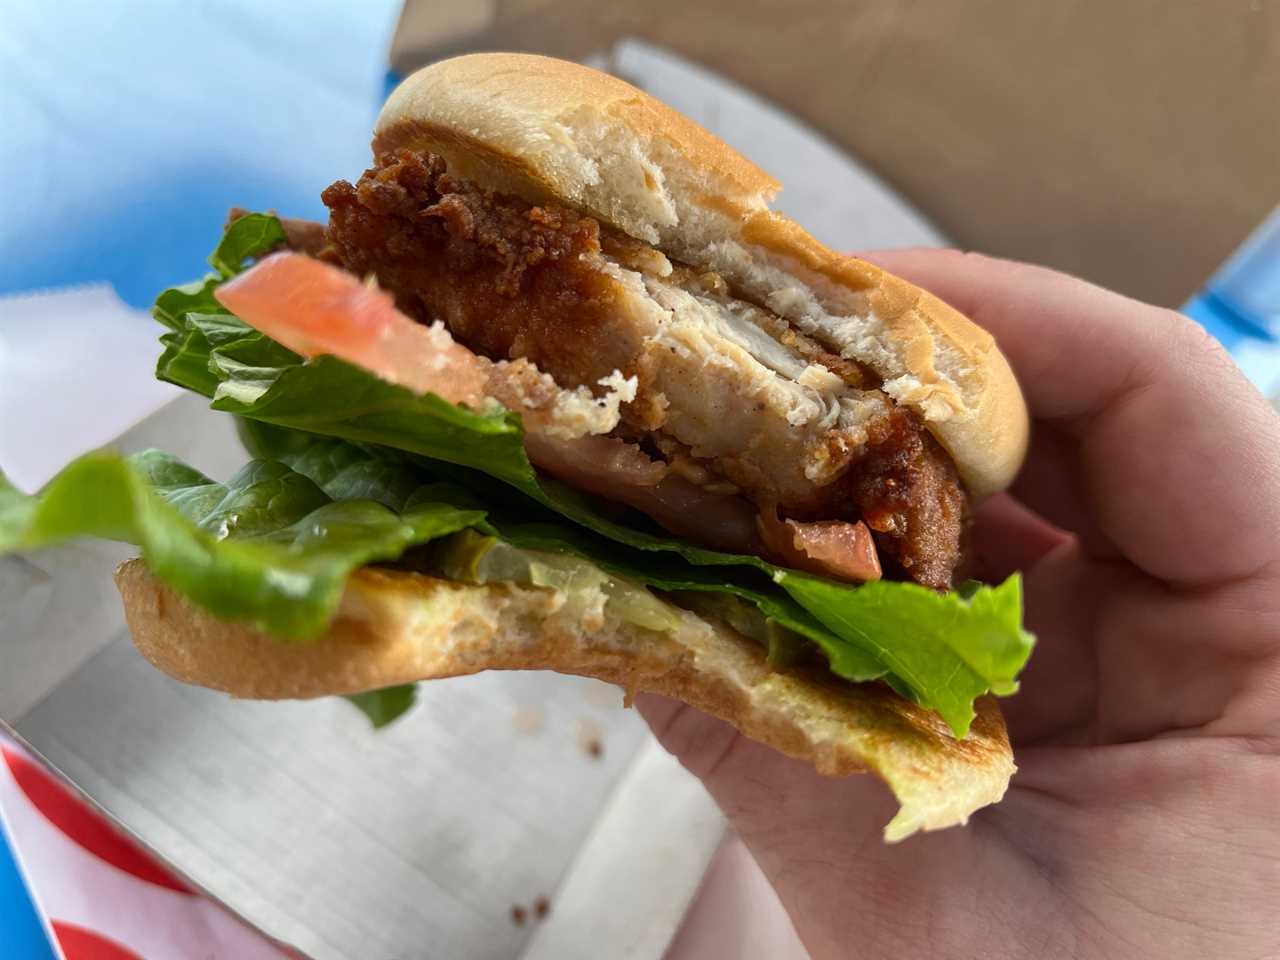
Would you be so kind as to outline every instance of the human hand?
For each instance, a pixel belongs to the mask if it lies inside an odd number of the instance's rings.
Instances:
[[[663,697],[640,697],[640,708],[662,744],[703,781],[770,879],[813,957],[1271,957],[1280,947],[1280,419],[1208,335],[1188,319],[1044,269],[950,251],[915,250],[876,254],[867,258],[939,295],[992,333],[1017,372],[1035,422],[1029,459],[1012,491],[979,507],[974,528],[975,559],[984,580],[1023,570],[1028,624],[1039,640],[1017,696],[1003,701],[1019,769],[1003,802],[976,814],[968,825],[885,846],[880,831],[895,809],[887,789],[869,776],[832,780],[740,735],[727,725]]]

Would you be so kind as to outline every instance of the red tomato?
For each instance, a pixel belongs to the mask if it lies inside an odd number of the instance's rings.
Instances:
[[[329,354],[366,369],[385,380],[422,392],[432,392],[452,402],[475,405],[484,394],[488,370],[479,358],[457,343],[440,324],[424,327],[397,310],[391,295],[341,269],[292,251],[272,254],[215,290],[217,300],[235,315],[274,340],[306,357]]]

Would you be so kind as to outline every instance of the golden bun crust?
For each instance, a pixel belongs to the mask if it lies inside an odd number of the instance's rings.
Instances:
[[[1021,464],[1028,442],[1029,418],[1016,378],[991,337],[961,314],[919,288],[864,261],[832,251],[791,220],[767,209],[780,185],[736,151],[676,111],[625,82],[581,65],[530,54],[472,54],[435,63],[412,75],[390,96],[375,125],[374,153],[403,148],[439,153],[459,176],[532,201],[565,203],[653,245],[679,260],[720,273],[743,296],[766,305],[839,354],[867,364],[882,377],[889,396],[915,410],[953,458],[971,495],[980,499],[1009,485]]]
[[[658,236],[645,222],[652,217],[675,224],[674,212],[663,202],[661,181],[665,174],[660,162],[633,149],[637,140],[666,143],[698,172],[698,186],[725,202],[757,210],[781,185],[705,129],[634,86],[605,73],[557,59],[528,54],[486,53],[451,58],[418,71],[392,92],[375,125],[374,154],[401,147],[428,149],[444,157],[452,170],[503,191],[536,199],[553,198],[577,205],[652,243]]]
[[[811,764],[822,774],[836,776],[871,770],[889,783],[902,808],[886,829],[886,840],[964,822],[972,812],[1001,798],[1015,769],[1002,717],[993,700],[982,700],[970,736],[958,742],[934,713],[915,706],[881,685],[833,683],[822,677],[770,669],[759,646],[724,627],[679,610],[681,627],[666,634],[648,631],[608,616],[603,605],[572,603],[556,590],[508,585],[472,586],[408,572],[366,568],[351,576],[337,618],[326,635],[314,642],[290,643],[214,618],[156,580],[141,559],[122,564],[115,576],[135,643],[147,660],[177,679],[253,699],[303,698],[364,691],[409,682],[471,674],[490,669],[545,669],[597,678],[623,686],[629,695],[651,691],[675,697],[733,724],[743,734]]]

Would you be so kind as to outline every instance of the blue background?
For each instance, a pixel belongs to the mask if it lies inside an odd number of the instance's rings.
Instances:
[[[14,861],[4,828],[0,826],[0,944],[5,958],[15,960],[54,960],[55,955]]]
[[[321,217],[320,191],[336,178],[355,179],[368,163],[371,126],[385,91],[386,53],[400,4],[395,0],[269,4],[242,2],[107,3],[6,0],[0,42],[0,294],[88,282],[109,281],[129,304],[147,307],[158,290],[201,273],[231,205],[276,209],[286,215]]]

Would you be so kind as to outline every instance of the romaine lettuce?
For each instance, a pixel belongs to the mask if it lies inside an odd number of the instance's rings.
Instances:
[[[764,622],[817,645],[835,674],[853,681],[880,680],[941,715],[960,737],[974,718],[973,699],[987,692],[1011,694],[1034,640],[1022,627],[1019,580],[942,595],[913,584],[880,581],[856,587],[777,567],[760,559],[705,550],[666,534],[640,515],[628,515],[535,472],[524,451],[520,418],[508,412],[474,411],[391,384],[331,356],[305,360],[230,315],[213,296],[218,283],[240,271],[247,259],[279,246],[285,236],[276,218],[255,213],[234,222],[209,260],[218,273],[160,294],[153,313],[166,328],[156,376],[211,398],[213,408],[235,414],[255,462],[224,487],[154,452],[128,464],[108,454],[94,454],[72,465],[35,500],[0,485],[0,552],[85,533],[139,542],[156,575],[218,615],[246,620],[282,636],[315,636],[333,614],[345,575],[363,563],[397,558],[405,549],[469,527],[523,549],[583,556],[604,570],[663,591],[729,595],[754,607]]]

